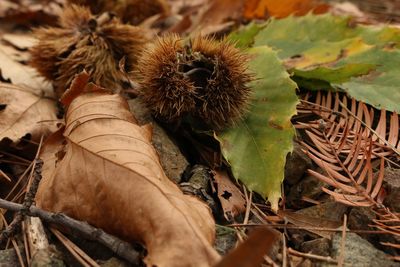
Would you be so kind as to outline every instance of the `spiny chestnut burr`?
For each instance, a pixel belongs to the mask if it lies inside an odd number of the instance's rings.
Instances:
[[[248,56],[236,48],[228,41],[218,41],[212,38],[196,37],[185,41],[176,35],[168,35],[159,39],[145,50],[139,60],[138,67],[141,79],[140,84],[142,100],[153,112],[156,117],[169,122],[178,121],[187,116],[197,119],[208,128],[219,130],[231,124],[240,119],[245,111],[250,95],[248,84],[252,79],[252,75],[247,71]]]
[[[169,13],[169,7],[166,0],[69,0],[70,3],[88,6],[94,14],[98,14],[106,11],[111,12],[117,15],[122,21],[126,23],[130,23],[134,25],[138,25],[147,18],[157,14],[165,15]]]
[[[108,13],[104,13],[97,17],[93,16],[88,8],[73,5],[66,7],[59,20],[60,27],[39,28],[34,33],[39,42],[31,50],[31,65],[37,69],[41,75],[53,82],[58,96],[62,94],[69,86],[75,75],[86,69],[95,83],[118,92],[129,86],[129,79],[126,73],[133,70],[139,55],[143,50],[147,41],[143,30],[137,27],[123,24],[117,19]]]

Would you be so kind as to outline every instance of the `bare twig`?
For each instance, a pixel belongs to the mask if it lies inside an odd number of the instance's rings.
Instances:
[[[337,263],[338,261],[331,258],[332,257],[327,257],[313,254],[309,253],[303,253],[295,250],[289,247],[288,249],[288,253],[292,255],[301,257],[306,258],[308,258],[314,260],[322,261],[330,263]]]
[[[287,229],[306,230],[313,231],[332,232],[341,232],[344,230],[340,229],[321,227],[312,227],[300,226],[284,224],[229,224],[231,225],[227,225],[227,227],[255,227],[262,226],[274,228],[279,229]],[[382,230],[361,230],[351,229],[353,230],[346,229],[346,232],[361,234],[388,234],[388,231]]]
[[[53,213],[45,211],[32,205],[26,213],[26,215],[34,217],[38,217],[47,222],[56,224],[64,226],[84,236],[88,239],[97,241],[108,248],[116,254],[122,258],[133,264],[139,264],[141,257],[140,253],[133,248],[132,245],[113,236],[104,232],[103,230],[96,228],[84,222],[73,219],[63,214],[59,213]],[[23,205],[0,199],[0,207],[12,211],[19,211],[23,209]]]
[[[34,200],[39,183],[41,179],[41,172],[43,164],[43,161],[39,159],[36,159],[34,165],[34,170],[32,183],[28,191],[25,196],[23,204],[23,208],[17,213],[13,220],[10,224],[5,230],[1,232],[0,237],[0,243],[3,243],[7,239],[15,234],[20,228],[23,219],[27,212],[31,206]]]
[[[282,233],[282,267],[287,267],[287,252],[286,237],[284,233]]]
[[[57,238],[66,248],[82,265],[82,266],[89,267],[100,267],[99,265],[83,251],[59,231],[56,229],[52,227],[50,227],[51,232],[57,237]]]
[[[337,266],[340,267],[344,266],[345,254],[345,242],[346,238],[347,220],[347,216],[345,213],[344,216],[342,230],[341,248],[341,249],[339,257],[338,264]]]

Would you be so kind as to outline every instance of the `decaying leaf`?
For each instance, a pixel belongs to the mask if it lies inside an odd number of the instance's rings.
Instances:
[[[378,204],[379,193],[384,179],[384,168],[388,156],[399,155],[399,116],[395,113],[390,114],[390,119],[387,119],[386,111],[382,109],[378,122],[374,126],[374,109],[369,109],[363,102],[357,102],[353,99],[349,101],[345,95],[341,99],[338,93],[334,98],[331,93],[324,95],[318,92],[314,105],[311,101],[303,101],[299,108],[299,114],[315,113],[320,116],[320,120],[314,120],[304,123],[299,122],[296,127],[304,129],[311,144],[301,142],[308,155],[325,173],[319,173],[310,169],[309,171],[312,175],[338,190],[323,188],[322,190],[332,196],[335,200],[351,206],[374,206]],[[378,174],[374,175],[373,161],[375,158],[377,162]]]
[[[28,87],[13,85],[6,83],[0,83],[0,104],[4,106],[0,111],[0,141],[7,138],[14,142],[18,142],[20,138],[28,134],[30,135],[32,140],[37,141],[41,138],[42,135],[46,136],[53,132],[57,129],[56,125],[58,121],[56,116],[57,112],[55,101],[50,99],[46,98],[35,90]]]
[[[53,136],[43,147],[42,158],[45,162],[43,169],[43,176],[37,195],[37,204],[44,209],[64,213],[78,219],[83,220],[130,241],[135,240],[142,243],[146,246],[148,254],[145,260],[147,266],[211,266],[218,261],[219,256],[212,246],[214,238],[214,222],[208,207],[194,197],[184,195],[176,185],[167,178],[163,171],[157,154],[151,143],[151,130],[149,126],[139,127],[129,110],[127,102],[118,95],[106,94],[104,90],[92,84],[86,84],[89,78],[84,72],[74,82],[68,92],[69,97],[84,92],[70,102],[66,115],[66,124],[64,134],[65,144],[62,148],[56,145],[63,142],[62,136]]]
[[[217,194],[224,212],[224,216],[229,222],[235,217],[240,214],[244,213],[246,209],[246,202],[241,192],[238,188],[230,179],[226,171],[217,170],[213,171]]]
[[[4,34],[1,38],[3,42],[0,43],[0,81],[11,82],[9,83],[25,85],[35,89],[47,90],[49,86],[45,84],[43,79],[40,77],[38,77],[38,73],[32,68],[28,64],[29,58],[29,54],[26,50],[32,45],[32,38],[28,35],[25,37],[15,34]],[[19,43],[18,47],[15,43]],[[18,41],[14,40],[18,38]]]
[[[268,16],[272,17],[281,18],[286,17],[293,14],[296,15],[304,15],[311,11],[317,14],[324,13],[329,9],[329,6],[318,1],[314,0],[282,0],[278,1],[270,0],[246,0],[244,8],[244,17],[249,19],[256,18],[264,18]]]
[[[303,15],[311,11],[318,14],[326,12],[329,8],[327,4],[322,4],[316,0],[285,0],[281,1],[267,0],[238,0],[234,1],[228,0],[212,0],[200,10],[197,16],[186,17],[182,22],[179,28],[186,24],[186,32],[200,31],[203,35],[226,31],[236,23],[245,19],[265,19],[271,17],[275,17],[279,18],[286,17],[293,14],[296,15]]]
[[[117,1],[101,0],[69,0],[67,1],[74,4],[90,6],[91,11],[95,14],[106,12],[111,12],[117,15],[123,22],[132,24],[137,25],[147,18],[148,18],[157,14],[166,15],[169,13],[169,8],[168,4],[166,0],[121,0]]]
[[[278,201],[281,195],[281,183],[284,178],[284,168],[287,154],[292,151],[294,132],[290,119],[295,114],[298,101],[296,94],[296,85],[290,78],[273,50],[264,46],[249,49],[253,59],[250,63],[250,70],[256,74],[256,80],[252,83],[253,93],[249,113],[238,125],[226,131],[219,136],[221,143],[223,154],[230,164],[235,178],[240,179],[249,189],[257,192],[268,198],[272,205],[273,209],[278,210]]]
[[[250,233],[249,237],[234,250],[221,260],[215,267],[256,267],[260,266],[264,260],[264,256],[270,252],[276,243],[279,239],[279,235],[277,231],[270,229],[266,227],[260,227],[255,229]]]
[[[342,222],[319,217],[317,216],[312,216],[295,212],[280,210],[278,213],[279,216],[283,218],[288,222],[292,224],[306,229],[309,228],[307,231],[311,232],[325,238],[330,239],[332,238],[333,233],[325,231],[317,230],[316,229],[328,228],[335,229],[341,226]]]
[[[0,21],[11,22],[21,24],[28,24],[33,22],[40,23],[45,23],[50,24],[54,23],[57,15],[60,12],[62,4],[66,1],[62,0],[2,0],[0,8]]]

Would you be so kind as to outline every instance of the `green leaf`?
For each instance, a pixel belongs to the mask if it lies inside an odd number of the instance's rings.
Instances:
[[[236,47],[241,48],[246,48],[252,46],[254,43],[254,39],[257,34],[267,25],[266,23],[260,24],[256,24],[258,23],[251,22],[250,24],[243,28],[235,32],[232,32],[228,37],[228,39],[234,42]]]
[[[341,65],[345,65],[349,62],[353,62],[362,64],[366,64],[370,62],[377,64],[377,68],[366,75],[357,77],[353,77],[348,81],[337,85],[347,91],[352,96],[358,100],[368,103],[379,109],[383,109],[400,113],[400,50],[387,51],[376,48],[362,54],[353,56],[346,59],[341,62]]]
[[[287,154],[293,150],[292,143],[295,132],[290,120],[295,113],[298,100],[296,93],[296,84],[292,81],[275,52],[271,48],[262,46],[250,49],[249,53],[254,57],[249,66],[256,75],[256,80],[252,83],[253,93],[253,99],[247,117],[235,127],[228,130],[219,136],[222,148],[223,154],[230,164],[235,177],[245,183],[249,189],[253,190],[268,198],[273,208],[277,210],[279,199],[281,195],[281,183],[284,178],[284,168]]]
[[[327,82],[335,84],[343,83],[349,81],[353,77],[370,74],[369,73],[373,70],[377,68],[377,66],[373,64],[363,63],[350,63],[341,67],[330,68],[326,67],[319,67],[309,71],[294,69],[293,72],[295,76],[300,77],[307,79],[322,79]]]
[[[267,45],[278,51],[279,58],[283,60],[287,69],[294,74],[294,79],[307,89],[312,90],[326,89],[333,90],[340,88],[356,99],[371,104],[377,108],[400,112],[400,58],[399,54],[400,42],[400,29],[386,26],[357,26],[352,23],[350,18],[334,16],[330,14],[316,16],[309,14],[302,17],[291,17],[279,20],[273,19],[254,36],[254,47]],[[253,24],[247,30],[253,34],[256,32]],[[247,38],[246,29],[242,29],[239,33]],[[238,32],[235,39],[241,39]],[[328,84],[324,89],[324,83]]]

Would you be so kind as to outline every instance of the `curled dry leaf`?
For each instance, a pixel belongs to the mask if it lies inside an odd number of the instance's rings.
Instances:
[[[222,208],[224,212],[224,216],[229,222],[235,217],[240,214],[245,212],[246,208],[246,202],[241,192],[238,188],[230,179],[226,171],[214,170],[214,178],[217,192]]]
[[[60,12],[61,8],[65,1],[63,0],[2,0],[0,10],[0,21],[10,22],[14,23],[23,24],[39,23],[54,24],[56,16]]]
[[[26,50],[32,45],[30,35],[26,35],[24,36],[16,34],[5,34],[1,36],[0,51],[0,81],[13,83],[14,84],[23,84],[35,89],[46,90],[50,91],[47,84],[43,84],[43,78],[39,77],[37,72],[31,67],[26,64],[29,59],[29,54]]]
[[[89,6],[91,10],[94,14],[98,14],[104,12],[111,12],[115,14],[125,23],[129,23],[135,25],[137,25],[144,21],[145,19],[158,14],[163,15],[169,14],[169,6],[166,0],[121,0],[117,1],[101,0],[68,0],[69,4],[70,3],[81,5]]]
[[[7,138],[14,142],[18,142],[19,139],[27,134],[30,134],[32,140],[39,140],[42,135],[47,135],[56,130],[57,119],[56,115],[57,111],[55,101],[44,97],[28,87],[24,87],[5,83],[0,83],[0,104],[3,108],[0,109],[0,141]]]
[[[61,148],[58,144],[63,142],[60,132],[44,145],[41,157],[45,162],[43,169],[43,177],[37,195],[37,204],[44,209],[64,213],[72,217],[86,221],[110,233],[115,234],[129,241],[135,240],[141,242],[146,246],[148,254],[145,260],[147,266],[212,266],[220,258],[211,245],[214,239],[215,225],[208,207],[196,198],[184,195],[176,185],[167,178],[163,171],[157,154],[151,143],[151,129],[147,126],[140,127],[136,124],[136,120],[130,112],[126,101],[118,95],[113,95],[102,92],[100,88],[92,84],[86,85],[89,78],[85,73],[78,76],[69,90],[69,97],[80,91],[89,91],[78,96],[70,102],[66,115],[66,124],[64,134],[65,145]]]
[[[269,16],[279,18],[287,17],[293,14],[296,15],[304,15],[312,11],[317,14],[324,13],[328,11],[329,7],[327,4],[323,4],[317,0],[283,0],[279,1],[269,0],[248,0],[245,1],[243,14],[245,18],[250,19],[257,18],[261,19]]]

